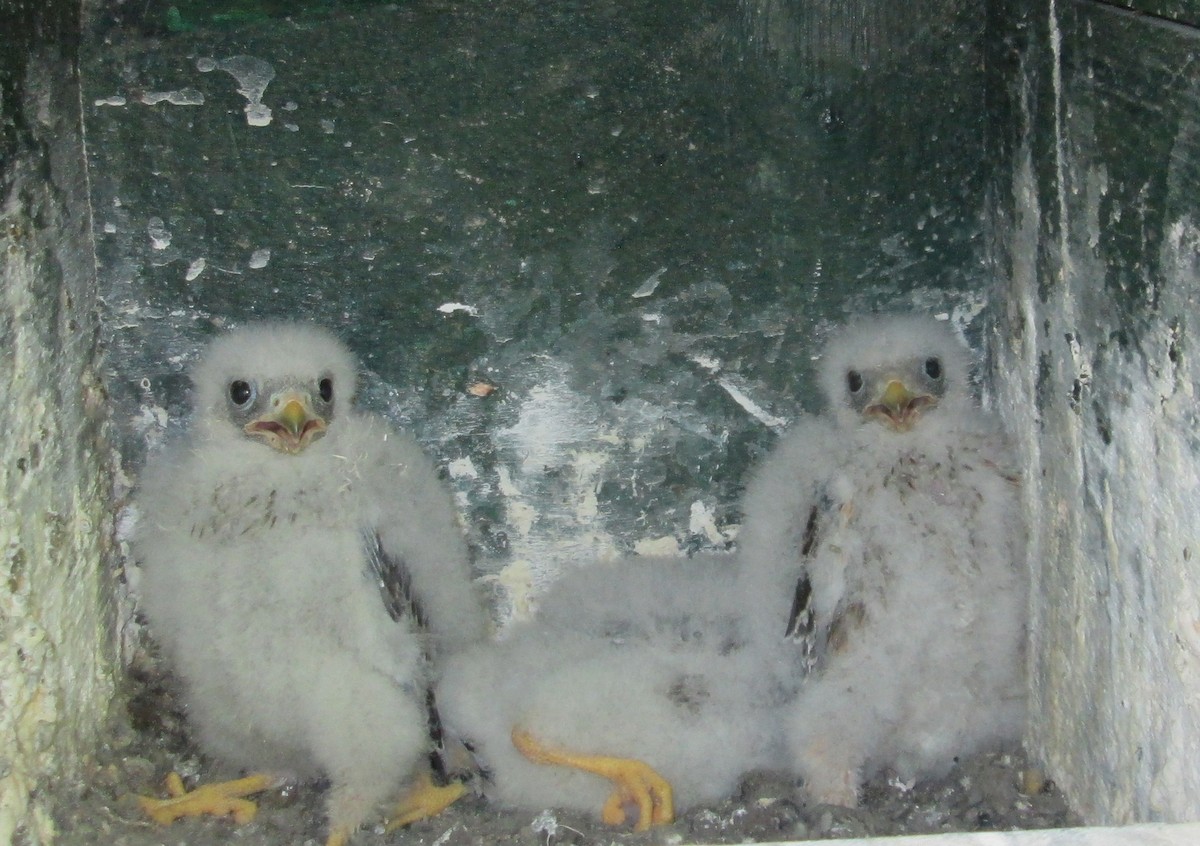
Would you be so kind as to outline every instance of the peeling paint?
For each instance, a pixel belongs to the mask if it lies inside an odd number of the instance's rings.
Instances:
[[[272,110],[262,102],[266,89],[275,76],[274,68],[266,61],[251,56],[239,55],[219,60],[203,57],[196,61],[196,68],[204,74],[219,69],[234,77],[238,85],[237,92],[247,99],[244,109],[248,125],[259,127],[269,125],[272,119]]]

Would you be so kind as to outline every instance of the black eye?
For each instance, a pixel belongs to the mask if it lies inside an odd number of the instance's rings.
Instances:
[[[229,398],[237,407],[244,407],[251,403],[255,397],[255,390],[251,384],[242,380],[236,380],[230,383],[229,390]]]
[[[858,371],[850,370],[847,374],[847,385],[851,393],[858,393],[863,387],[863,380],[862,376]]]
[[[327,377],[320,380],[318,384],[319,395],[322,400],[327,403],[332,401],[333,397],[333,380]]]
[[[942,374],[942,367],[939,359],[935,357],[931,357],[926,360],[924,364],[924,368],[926,375],[930,378],[935,380],[940,378]]]

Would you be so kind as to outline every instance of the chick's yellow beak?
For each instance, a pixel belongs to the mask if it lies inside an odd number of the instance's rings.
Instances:
[[[293,437],[299,437],[304,430],[305,425],[309,419],[308,411],[298,399],[290,399],[278,414],[276,418]]]
[[[925,409],[936,404],[936,398],[926,393],[913,393],[900,379],[892,379],[887,384],[884,390],[875,402],[864,409],[864,416],[877,419],[894,431],[905,432],[911,430]]]
[[[880,399],[881,403],[895,415],[900,414],[915,397],[900,380],[891,380],[887,385],[883,394]]]
[[[325,434],[328,423],[313,410],[310,397],[303,391],[286,391],[272,397],[270,411],[247,424],[243,429],[248,435],[261,439],[274,448],[287,454],[298,454]]]

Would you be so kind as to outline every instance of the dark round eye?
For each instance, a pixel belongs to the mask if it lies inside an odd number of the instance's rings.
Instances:
[[[857,393],[863,389],[863,377],[857,370],[850,370],[847,374],[847,385],[851,393]]]
[[[250,404],[255,398],[255,388],[249,383],[242,380],[235,380],[230,383],[229,390],[229,398],[237,407],[244,407]]]
[[[331,378],[326,377],[321,379],[318,384],[319,395],[322,400],[327,403],[332,401],[333,397],[333,382]]]
[[[939,359],[935,357],[931,357],[926,360],[924,364],[924,369],[927,376],[931,379],[935,380],[941,378],[942,372],[942,367]]]

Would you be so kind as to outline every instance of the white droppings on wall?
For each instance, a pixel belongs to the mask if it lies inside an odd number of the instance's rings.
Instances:
[[[728,542],[729,538],[718,528],[713,510],[703,501],[696,501],[691,504],[690,509],[689,532],[706,537],[708,541],[716,545],[722,545]]]
[[[568,564],[615,556],[617,543],[604,529],[597,493],[606,474],[612,471],[613,455],[620,442],[596,433],[595,412],[589,409],[588,399],[569,388],[566,363],[547,362],[543,376],[523,397],[515,423],[495,433],[495,443],[503,464],[498,469],[498,488],[504,496],[509,538],[510,563],[492,579],[504,587],[509,607],[500,609],[501,623],[528,615],[532,598]]]
[[[26,94],[47,101],[32,131],[45,136],[33,163],[20,155],[0,163],[7,193],[0,201],[0,341],[6,356],[0,371],[0,635],[0,843],[47,843],[54,837],[48,786],[78,774],[102,727],[114,689],[112,633],[109,604],[113,590],[106,567],[111,551],[112,454],[106,440],[106,396],[97,372],[94,258],[77,125],[79,100],[68,62],[49,62],[25,79]]]
[[[1030,154],[1020,153],[1013,173],[1014,211],[1008,250],[1012,268],[993,345],[996,400],[1018,442],[1026,467],[1022,493],[1031,524],[1030,561],[1034,576],[1030,660],[1033,699],[1029,743],[1084,818],[1096,823],[1194,819],[1200,812],[1200,760],[1181,751],[1200,746],[1200,654],[1195,648],[1200,602],[1200,445],[1189,332],[1200,286],[1200,234],[1189,218],[1170,225],[1160,261],[1162,294],[1154,309],[1131,308],[1126,293],[1109,285],[1098,247],[1104,231],[1100,213],[1109,189],[1106,169],[1075,158],[1062,165],[1076,191],[1058,208],[1068,219],[1047,265],[1037,263],[1042,210]],[[1075,127],[1086,132],[1088,116],[1080,109],[1071,116]]]

